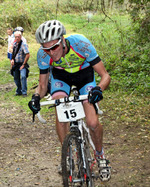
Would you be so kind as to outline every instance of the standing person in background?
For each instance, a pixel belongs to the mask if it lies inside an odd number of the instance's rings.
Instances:
[[[14,37],[13,30],[10,28],[7,29],[8,39],[8,43],[7,56],[10,61],[11,61],[12,57],[12,49],[11,44],[13,43],[15,38]]]
[[[28,74],[27,76],[28,71],[28,67],[29,67],[27,63],[29,59],[29,52],[27,44],[22,41],[22,36],[20,31],[17,31],[14,33],[15,37],[15,41],[13,45],[13,53],[11,62],[12,68],[12,74],[14,78],[14,81],[17,87],[15,96],[16,95],[20,95],[27,96],[27,80]]]
[[[25,43],[27,44],[27,41],[23,36],[24,29],[21,27],[16,27],[14,30],[14,32],[19,31],[21,32],[21,40]],[[10,49],[12,52],[13,48],[13,44],[15,43],[15,36],[12,41],[11,39]]]
[[[22,38],[21,38],[23,42],[27,44],[27,42],[26,38],[24,38],[23,34],[24,30],[23,27],[19,27],[21,26],[17,27],[13,30],[15,31],[13,32],[20,31],[22,35]]]

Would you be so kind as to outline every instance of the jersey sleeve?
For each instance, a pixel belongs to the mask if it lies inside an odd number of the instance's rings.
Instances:
[[[69,38],[70,40],[74,40],[74,41],[70,43],[73,43],[73,48],[80,54],[84,57],[86,58],[86,62],[87,62],[91,65],[93,65],[99,62],[100,58],[96,51],[95,47],[92,44],[84,35],[83,35],[78,34],[74,35]]]
[[[40,70],[45,70],[49,68],[50,66],[50,62],[49,64],[50,60],[50,56],[46,53],[45,53],[43,49],[40,48],[37,53],[37,60],[38,66]]]
[[[93,66],[101,61],[100,57],[99,56],[97,57],[93,60],[89,62],[91,66]]]

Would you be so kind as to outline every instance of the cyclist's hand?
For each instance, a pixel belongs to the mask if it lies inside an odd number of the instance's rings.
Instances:
[[[93,104],[94,104],[103,99],[102,91],[100,87],[99,86],[95,86],[97,87],[92,88],[88,95],[88,101]]]
[[[32,97],[31,101],[29,101],[28,105],[31,110],[32,110],[34,114],[35,114],[39,113],[37,112],[40,111],[41,107],[40,109],[40,96],[39,95],[35,95],[35,93]]]

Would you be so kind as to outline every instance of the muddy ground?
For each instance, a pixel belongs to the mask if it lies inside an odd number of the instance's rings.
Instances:
[[[31,114],[27,114],[21,107],[13,103],[13,96],[11,101],[1,101],[0,104],[0,187],[36,187],[34,186],[43,187],[62,187],[62,181],[61,176],[57,173],[57,169],[60,162],[61,148],[55,130],[54,113],[52,113],[47,118],[47,124],[43,124],[39,123],[37,118],[34,120],[36,121],[33,125]],[[116,128],[113,128],[113,123],[116,123],[114,119],[112,126],[104,125],[104,146],[107,157],[111,162],[112,170],[112,177],[110,181],[105,184],[102,184],[97,180],[95,186],[122,187],[132,186],[139,187],[150,187],[150,151],[149,153],[150,144],[148,134],[150,128],[144,128],[137,126],[122,125],[116,124]],[[104,113],[103,120],[107,122],[107,118],[113,118],[113,116],[109,116]],[[1,95],[3,91],[1,88],[0,93]]]

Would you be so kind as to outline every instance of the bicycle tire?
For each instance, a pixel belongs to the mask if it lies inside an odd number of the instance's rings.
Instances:
[[[62,146],[62,160],[61,158],[62,172],[63,184],[65,187],[74,186],[84,186],[85,184],[84,175],[85,171],[83,171],[83,162],[81,154],[81,150],[79,136],[74,132],[70,132],[65,138],[65,139]],[[68,165],[69,163],[69,169],[68,167],[67,163]]]

